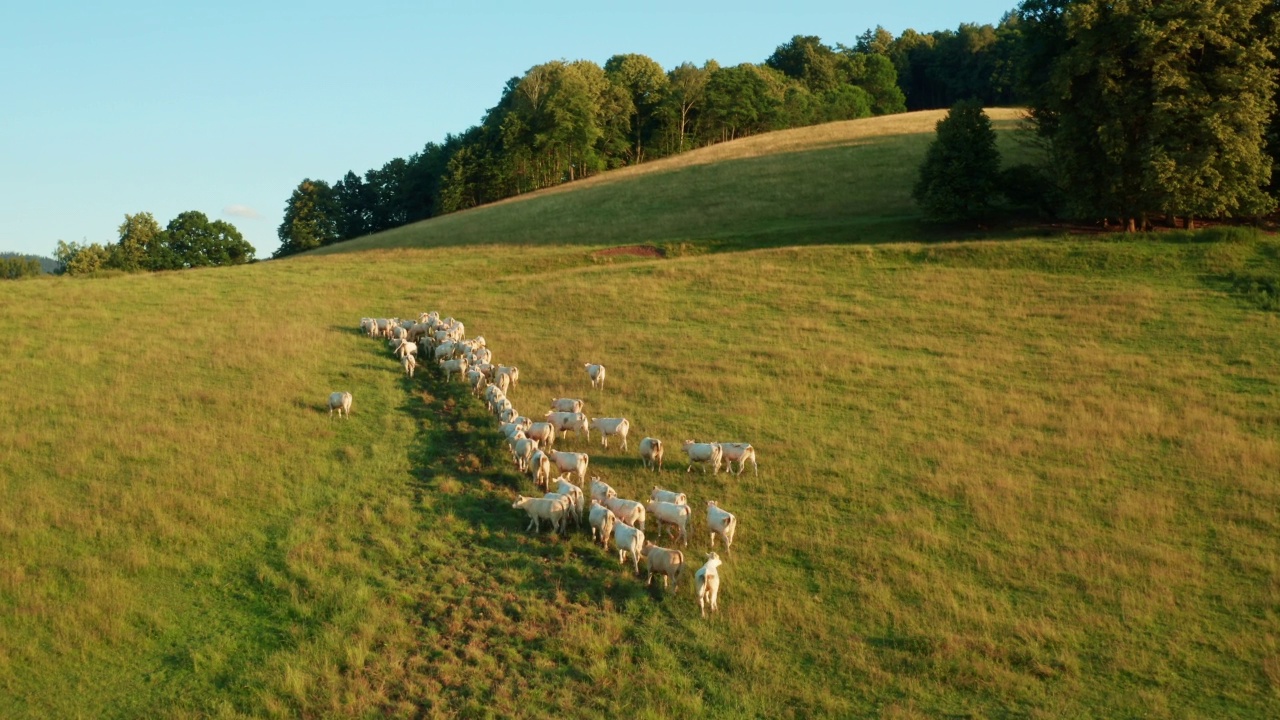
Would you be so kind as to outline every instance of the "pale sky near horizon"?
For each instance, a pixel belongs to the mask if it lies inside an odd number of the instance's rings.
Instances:
[[[182,211],[196,210],[233,223],[264,259],[278,247],[276,233],[288,196],[307,177],[335,182],[349,169],[361,174],[479,122],[509,79],[548,59],[590,59],[602,65],[613,53],[644,53],[669,69],[685,61],[760,62],[796,34],[818,35],[828,44],[852,44],[864,30],[880,24],[890,31],[954,29],[962,22],[997,23],[1017,0],[902,0],[898,3],[793,1],[785,3],[740,2],[729,8],[663,0],[614,6],[578,1],[465,5],[435,2],[254,2],[190,3],[129,0],[108,3],[49,0],[8,5],[0,18],[0,250],[51,255],[57,240],[112,243],[125,214],[148,211],[163,225]]]

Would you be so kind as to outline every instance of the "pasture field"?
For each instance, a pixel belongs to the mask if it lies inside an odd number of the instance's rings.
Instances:
[[[625,706],[641,717],[710,716],[1272,716],[1279,706],[1277,478],[1280,471],[1277,317],[1196,280],[1205,265],[1236,266],[1276,252],[1275,242],[1224,245],[1031,241],[934,246],[814,247],[599,264],[583,249],[531,249],[528,263],[557,270],[528,274],[501,248],[390,251],[269,263],[233,270],[12,285],[0,314],[8,411],[0,417],[4,467],[0,527],[0,713],[6,716],[253,715],[590,715]],[[583,394],[592,412],[632,417],[633,437],[746,439],[760,448],[761,476],[687,475],[672,451],[661,480],[641,471],[635,454],[589,447],[592,470],[631,496],[659,482],[738,512],[742,527],[724,576],[721,616],[703,623],[690,593],[651,592],[577,533],[566,540],[529,536],[509,497],[526,483],[497,465],[492,423],[459,392],[426,375],[407,382],[382,345],[353,331],[362,314],[429,309],[452,311],[523,372],[513,400],[530,413],[552,396]],[[350,422],[329,421],[321,403],[334,388],[351,388],[356,398]],[[590,391],[579,363],[588,358],[611,368],[605,391]],[[707,547],[698,531],[690,555]]]
[[[227,269],[78,280],[61,278],[0,286],[0,601],[0,717],[694,717],[1277,717],[1280,701],[1280,318],[1232,288],[1232,273],[1280,273],[1280,240],[1241,233],[926,243],[873,242],[912,227],[890,201],[860,210],[863,226],[897,229],[855,238],[835,231],[834,192],[784,183],[775,192],[797,214],[768,230],[770,203],[723,212],[681,239],[659,213],[644,227],[623,211],[615,227],[598,205],[628,186],[608,179],[446,218],[464,239],[453,242],[431,221],[345,250]],[[564,539],[530,534],[511,497],[533,487],[506,467],[495,423],[460,389],[423,368],[408,381],[383,344],[356,332],[363,315],[410,315],[433,308],[460,318],[521,374],[514,406],[533,416],[554,396],[583,396],[590,415],[631,418],[631,452],[568,439],[623,496],[643,497],[654,484],[685,491],[697,508],[691,565],[706,551],[704,502],[715,498],[741,520],[734,551],[722,568],[721,613],[704,622],[688,585],[677,594],[649,588],[577,531]],[[760,454],[760,475],[685,474],[678,447],[682,439],[752,441]],[[693,218],[692,204],[718,208],[736,189],[728,174],[694,194],[672,193],[665,211]],[[644,473],[634,448],[648,434],[668,443],[666,473]],[[831,141],[833,173],[897,138],[888,133],[857,148]],[[561,243],[543,225],[544,202],[585,221]],[[671,244],[670,257],[601,256],[599,249],[636,243]],[[354,392],[351,420],[329,420],[323,402],[336,389]],[[588,360],[610,368],[605,390],[592,391],[581,366]]]

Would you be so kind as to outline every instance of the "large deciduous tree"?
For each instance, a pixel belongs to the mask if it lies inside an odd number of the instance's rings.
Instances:
[[[169,222],[163,234],[170,250],[179,263],[177,267],[202,267],[241,264],[254,259],[254,249],[232,224],[219,220],[211,222],[204,213],[197,211],[186,211]]]
[[[112,267],[132,272],[147,269],[149,250],[157,241],[162,231],[161,227],[150,212],[140,212],[135,214],[126,214],[124,222],[118,228],[119,238],[118,243],[110,247],[110,257],[108,263]]]
[[[330,186],[324,181],[304,179],[293,192],[286,206],[283,220],[277,231],[281,243],[275,254],[276,258],[315,248],[336,241],[339,237],[338,227],[339,209]]]
[[[800,81],[810,92],[819,93],[837,88],[843,82],[838,69],[838,57],[834,50],[822,43],[820,37],[795,35],[790,41],[777,47],[775,51],[766,61],[766,65],[779,71],[788,77]]]
[[[348,171],[345,176],[331,187],[336,213],[336,231],[339,238],[345,240],[362,236],[372,231],[372,221],[373,209],[377,201],[376,192],[366,184],[361,176],[352,171]]]
[[[677,152],[687,149],[691,126],[697,114],[704,106],[707,83],[711,73],[719,67],[713,61],[709,61],[701,68],[687,62],[678,66],[668,73],[668,89],[666,107],[671,120],[670,124],[675,130],[676,141],[675,146]]]
[[[620,54],[609,58],[604,67],[605,73],[614,84],[621,87],[630,103],[630,135],[635,145],[629,149],[631,163],[643,162],[645,153],[645,146],[656,132],[656,117],[658,109],[665,98],[668,87],[668,75],[657,62],[642,54]]]
[[[721,140],[728,140],[765,131],[771,128],[780,103],[768,81],[758,67],[748,63],[735,66],[720,68],[711,74],[706,89],[706,114],[711,131],[719,135]]]
[[[1019,8],[1020,25],[1027,42],[1026,80],[1038,129],[1051,144],[1053,163],[1071,210],[1080,216],[1121,218],[1130,231],[1138,228],[1150,213],[1187,216],[1251,216],[1270,209],[1275,203],[1264,191],[1271,177],[1271,161],[1265,152],[1264,131],[1274,109],[1275,76],[1271,66],[1275,39],[1265,18],[1270,6],[1266,0],[1120,0],[1025,0]]]

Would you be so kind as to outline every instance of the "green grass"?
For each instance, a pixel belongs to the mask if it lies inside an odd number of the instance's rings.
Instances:
[[[1232,275],[1277,273],[1277,242],[1267,237],[1184,243],[1186,236],[842,245],[775,247],[657,259],[597,257],[599,246],[651,242],[624,224],[591,242],[485,243],[314,256],[224,270],[9,284],[0,289],[1,391],[0,433],[0,717],[265,716],[600,716],[624,710],[637,717],[1274,717],[1280,710],[1280,486],[1280,318],[1233,288]],[[564,540],[528,534],[510,496],[532,487],[503,466],[495,425],[459,390],[426,373],[408,382],[382,345],[356,333],[359,317],[433,309],[458,316],[522,373],[512,400],[530,415],[553,396],[585,396],[592,414],[631,417],[633,444],[650,434],[668,441],[668,472],[655,480],[633,454],[570,440],[623,495],[640,496],[656,482],[732,509],[742,521],[733,557],[722,567],[721,615],[704,622],[688,589],[676,595],[648,589],[578,532]],[[675,446],[684,438],[752,441],[760,452],[761,476],[685,475]],[[350,421],[329,421],[322,404],[334,388],[355,393]],[[607,389],[592,392],[580,364],[589,359],[609,366]],[[453,218],[551,201],[573,216],[569,190]],[[708,546],[699,511],[690,555]]]
[[[495,243],[505,245],[608,245],[624,243],[672,245],[687,243],[734,250],[800,244],[915,240],[932,230],[921,227],[910,189],[942,111],[924,111],[771,133],[710,147],[467,211],[448,215],[320,249],[319,254],[403,247],[472,246]],[[1019,133],[1021,110],[989,109],[1006,166],[1034,157],[1024,133]]]

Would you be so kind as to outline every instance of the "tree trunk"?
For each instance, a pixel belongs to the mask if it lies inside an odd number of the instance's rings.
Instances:
[[[1194,230],[1194,218],[1191,214],[1186,217],[1186,229],[1190,231],[1190,230]]]
[[[1132,215],[1127,218],[1126,232],[1131,234],[1136,232],[1136,220]]]

